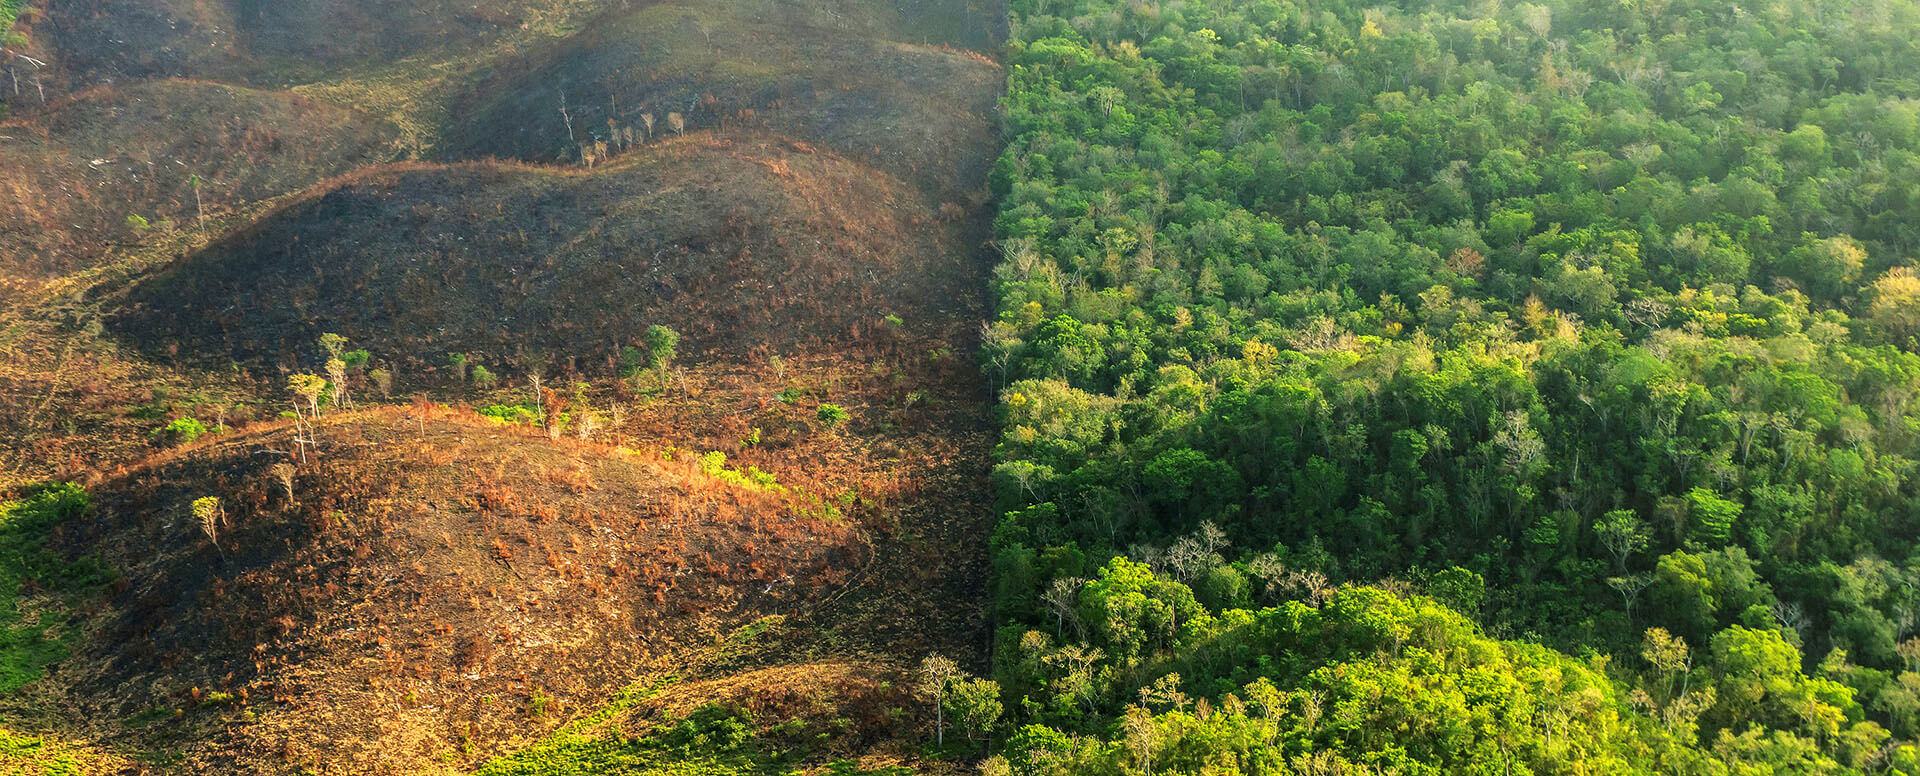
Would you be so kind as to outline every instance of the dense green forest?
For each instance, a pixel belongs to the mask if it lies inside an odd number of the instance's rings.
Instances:
[[[993,172],[1001,251],[987,351],[1005,417],[994,476],[1005,514],[994,539],[997,674],[1009,703],[1011,741],[989,768],[1031,773],[1920,773],[1920,595],[1920,471],[1920,49],[1920,4],[1909,0],[1789,0],[1752,6],[1680,0],[1549,0],[1545,3],[1015,0],[1005,108],[1009,146]]]

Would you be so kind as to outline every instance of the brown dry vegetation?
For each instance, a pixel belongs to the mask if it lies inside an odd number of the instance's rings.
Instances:
[[[599,359],[659,322],[683,332],[695,349],[737,351],[757,346],[835,337],[887,310],[935,310],[958,295],[968,256],[944,250],[917,195],[897,181],[826,152],[775,135],[702,133],[662,143],[590,172],[491,164],[370,170],[330,185],[142,281],[115,305],[107,326],[154,353],[173,348],[201,362],[289,362],[308,356],[315,331],[338,331],[420,364],[439,361],[450,350],[485,354],[498,362],[531,354]]]
[[[61,537],[68,546],[113,558],[122,583],[99,633],[64,680],[103,717],[127,717],[156,706],[190,709],[169,723],[205,730],[195,757],[260,763],[268,773],[304,764],[397,773],[451,751],[490,754],[488,745],[545,723],[527,718],[524,700],[539,691],[566,708],[589,708],[663,658],[761,615],[794,611],[863,566],[871,554],[854,522],[813,516],[800,496],[726,485],[701,473],[694,463],[581,442],[556,442],[460,412],[422,405],[328,417],[300,466],[291,430],[279,423],[158,457],[98,482],[96,514]],[[219,496],[228,516],[215,542],[190,518],[190,501]],[[291,501],[270,467],[291,461],[298,467]],[[259,718],[236,725],[243,711]]]
[[[378,65],[413,56],[484,44],[560,14],[590,10],[598,4],[584,0],[416,0],[404,3],[378,3],[349,0],[285,0],[277,3],[248,0],[46,0],[24,26],[30,42],[25,48],[51,63],[45,74],[55,89],[80,88],[101,83],[146,78],[200,78],[268,87],[317,80],[346,69]],[[28,106],[37,104],[31,95],[3,101]]]
[[[63,546],[108,558],[121,577],[75,656],[33,691],[53,719],[114,753],[176,752],[165,773],[453,772],[541,735],[645,676],[676,672],[688,681],[611,722],[633,732],[708,700],[805,720],[854,720],[821,755],[913,760],[921,720],[898,715],[905,670],[928,651],[983,662],[988,408],[974,353],[986,261],[980,258],[999,66],[963,48],[996,40],[1000,11],[965,0],[413,3],[70,0],[29,18],[25,30],[58,72],[51,91],[134,76],[186,76],[266,86],[301,80],[340,106],[214,83],[125,82],[28,109],[1,131],[0,181],[19,181],[0,214],[44,231],[23,238],[0,225],[0,486],[56,476],[87,477],[97,492],[95,513],[66,526]],[[397,373],[401,392],[472,406],[525,401],[534,374],[565,396],[577,380],[606,426],[582,441],[426,403],[328,415],[288,501],[270,469],[296,451],[284,420],[286,371],[317,371],[315,337],[341,332]],[[665,379],[616,380],[613,358],[656,323],[687,335]],[[659,113],[654,134],[585,169],[557,111],[563,89],[582,135]],[[184,180],[129,171],[176,158],[211,182],[206,226],[122,235],[129,212],[181,221],[193,206]],[[221,415],[238,430],[163,452],[146,435],[169,419]],[[775,476],[786,490],[745,488],[702,473],[693,458],[711,450]],[[485,392],[446,373],[446,352],[469,352],[504,379]],[[219,496],[229,516],[215,546],[186,515],[193,498]],[[410,149],[438,142],[449,165],[363,163],[392,153],[396,136]],[[846,406],[852,421],[829,429],[816,416],[823,401]],[[688,116],[686,136],[663,137],[667,109]],[[767,614],[746,643],[716,636]],[[534,692],[555,700],[543,717],[528,716]],[[356,373],[354,393],[366,403],[376,392]],[[29,277],[27,266],[87,271]]]
[[[77,270],[93,262],[116,242],[132,241],[143,235],[126,224],[129,215],[189,227],[203,214],[214,218],[246,204],[285,193],[359,166],[393,158],[395,129],[352,110],[291,95],[208,83],[161,81],[95,88],[63,99],[30,117],[0,122],[0,250],[0,272],[39,275]],[[191,181],[196,174],[201,180],[198,203]]]
[[[643,3],[610,12],[577,35],[541,42],[520,54],[500,58],[478,72],[471,86],[449,98],[449,112],[464,119],[448,127],[439,154],[451,158],[501,157],[573,163],[581,160],[580,148],[630,127],[646,137],[645,115],[655,117],[654,137],[669,135],[667,113],[683,114],[688,129],[764,127],[817,143],[928,187],[930,195],[957,201],[980,191],[991,156],[954,152],[992,145],[994,100],[1004,76],[992,59],[950,45],[993,38],[998,14],[966,11],[960,2],[903,2],[894,7],[858,0],[788,3],[765,0],[720,1]]]

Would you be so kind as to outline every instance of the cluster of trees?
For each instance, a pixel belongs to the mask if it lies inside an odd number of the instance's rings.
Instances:
[[[578,142],[580,162],[591,169],[597,162],[609,161],[619,154],[651,141],[657,119],[655,114],[650,111],[641,113],[642,126],[638,129],[631,125],[621,125],[612,117],[606,118],[606,133],[603,139],[597,131],[592,139],[576,139],[571,115],[563,99],[560,113],[569,133],[569,142]],[[684,134],[686,127],[685,116],[679,112],[667,112],[665,127],[676,134]]]
[[[1901,740],[1920,736],[1920,554],[1915,458],[1920,458],[1920,78],[1920,2],[1791,0],[1757,9],[1695,0],[1417,3],[1015,0],[1006,110],[1010,146],[993,171],[1002,252],[987,357],[1002,390],[1004,433],[995,474],[1005,513],[994,541],[999,666],[1011,717],[1048,728],[1015,736],[1007,768],[1182,769],[1131,750],[1136,738],[1196,759],[1260,750],[1270,772],[1324,772],[1321,756],[1407,773],[1492,771],[1569,772],[1737,772],[1789,763],[1807,773],[1883,768],[1912,756]],[[1478,621],[1501,642],[1453,619],[1453,635],[1409,658],[1413,637],[1392,628],[1318,659],[1275,631],[1321,622],[1335,600],[1429,611],[1431,604],[1341,587],[1389,577]],[[1494,672],[1551,674],[1559,684],[1466,691],[1466,717],[1497,716],[1482,730],[1459,728],[1439,688],[1476,681],[1475,662],[1521,652]],[[1330,715],[1342,691],[1366,698],[1336,733],[1301,719],[1304,697]],[[1605,712],[1506,716],[1508,700],[1549,707],[1576,699]],[[1256,679],[1290,699],[1283,715],[1254,700]],[[1573,662],[1523,643],[1614,658]],[[1390,695],[1400,716],[1358,725]]]

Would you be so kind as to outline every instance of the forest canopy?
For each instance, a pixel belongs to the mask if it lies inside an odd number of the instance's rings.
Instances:
[[[993,171],[1001,252],[987,352],[1004,419],[995,477],[1004,515],[994,540],[999,677],[1027,727],[1008,747],[1009,767],[1024,771],[1198,771],[1215,762],[1266,773],[1317,773],[1314,757],[1407,774],[1536,772],[1920,772],[1910,740],[1920,734],[1920,556],[1915,555],[1920,372],[1920,3],[1793,0],[1756,6],[1699,2],[1400,3],[1015,0],[1006,117],[1009,147]]]

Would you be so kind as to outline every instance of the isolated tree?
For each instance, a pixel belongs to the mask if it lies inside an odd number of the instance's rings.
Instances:
[[[680,335],[668,327],[656,324],[649,326],[646,335],[648,350],[649,367],[662,374],[663,381],[664,374],[677,355],[677,346],[680,340]]]
[[[489,389],[497,385],[498,377],[483,365],[475,364],[471,368],[471,380],[476,387],[483,389]]]
[[[576,437],[581,440],[589,440],[599,428],[599,419],[592,407],[589,391],[591,387],[589,383],[582,381],[574,381],[567,403],[571,409],[571,423]]]
[[[680,335],[670,328],[657,324],[649,326],[646,335],[648,348],[648,365],[655,374],[657,382],[661,390],[665,390],[668,384],[667,374],[677,354],[677,346],[680,340]]]
[[[195,197],[196,213],[196,224],[204,224],[204,210],[202,196],[201,192],[203,184],[202,178],[196,173],[190,175],[189,181],[189,185]]]
[[[655,116],[650,112],[642,114],[642,119],[645,129],[645,133],[646,139],[650,141],[652,132],[654,128],[656,120]]]
[[[467,379],[469,358],[466,354],[460,353],[448,353],[448,360],[449,365],[454,371],[456,381],[464,383]]]
[[[329,358],[340,358],[348,340],[345,336],[334,333],[323,333],[318,339],[318,343],[322,349],[323,353]]]
[[[214,546],[218,548],[217,537],[223,526],[225,515],[220,498],[210,496],[196,499],[191,504],[191,512],[196,523]]]
[[[294,488],[294,480],[297,469],[290,463],[279,463],[272,466],[269,471],[281,485],[289,503],[293,502],[295,497]]]
[[[686,127],[685,118],[680,112],[669,112],[667,115],[667,121],[669,129],[677,134],[683,134]]]
[[[566,411],[569,403],[568,399],[555,390],[535,388],[542,408],[541,416],[543,425],[550,440],[557,440],[562,433],[567,421]]]
[[[302,373],[293,375],[289,378],[288,385],[290,392],[303,401],[311,416],[317,416],[320,411],[320,401],[327,388],[327,381],[323,378],[312,374]]]
[[[333,387],[332,402],[336,408],[349,408],[351,403],[346,386],[346,365],[344,360],[336,357],[328,360],[324,366]]]
[[[379,391],[383,400],[389,400],[391,396],[392,382],[392,374],[389,370],[377,368],[368,373],[368,377]]]
[[[936,712],[936,746],[944,746],[944,728],[946,700],[952,684],[964,675],[952,659],[937,655],[929,655],[919,665],[916,687],[917,693],[931,704]]]

